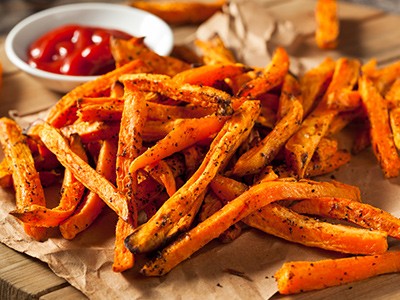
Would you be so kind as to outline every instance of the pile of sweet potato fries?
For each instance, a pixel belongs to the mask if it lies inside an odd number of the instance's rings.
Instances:
[[[337,134],[348,126],[358,127],[353,150],[357,152],[371,146],[386,178],[398,176],[400,168],[398,149],[400,143],[399,62],[380,69],[373,60],[363,66],[357,59],[341,58],[335,61],[328,58],[318,66],[297,77],[289,72],[290,60],[284,48],[277,48],[270,63],[264,68],[245,66],[237,61],[217,35],[208,41],[197,41],[198,53],[186,48],[181,57],[161,57],[146,47],[142,38],[127,40],[114,39],[111,46],[117,65],[115,70],[79,87],[62,97],[50,111],[46,120],[35,124],[25,132],[12,119],[0,118],[0,140],[5,156],[0,169],[0,186],[15,188],[16,206],[10,213],[21,221],[27,234],[38,241],[46,240],[48,227],[58,227],[63,238],[72,239],[88,227],[107,206],[118,216],[115,244],[114,271],[121,272],[134,266],[135,255],[160,251],[140,271],[147,276],[163,276],[213,239],[230,242],[239,237],[242,231],[254,228],[296,243],[349,254],[349,258],[316,262],[291,262],[284,265],[275,275],[281,293],[293,293],[345,283],[384,273],[400,271],[400,252],[388,251],[388,236],[400,239],[400,220],[389,213],[362,202],[359,188],[335,181],[314,181],[316,176],[329,173],[349,162],[352,154],[341,147]],[[61,185],[58,207],[46,207],[44,188],[57,183]],[[308,215],[339,219],[356,225],[339,225],[313,218]]]

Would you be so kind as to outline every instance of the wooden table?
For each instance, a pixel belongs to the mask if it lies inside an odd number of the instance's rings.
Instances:
[[[327,56],[337,57],[342,56],[350,56],[357,57],[364,61],[374,57],[383,65],[400,59],[400,17],[396,15],[391,15],[375,8],[359,6],[352,4],[340,2],[340,16],[342,23],[342,32],[340,42],[340,48],[335,51],[321,52],[315,47],[313,34],[306,36],[301,45],[291,54],[304,57]],[[0,299],[86,299],[82,293],[71,286],[63,279],[58,277],[43,263],[0,244]],[[6,59],[3,48],[4,36],[0,41],[0,60],[4,67],[3,86],[0,93],[0,116],[6,116],[10,110],[16,109],[23,114],[36,112],[52,105],[61,96],[53,92],[44,89],[34,80],[14,68]],[[400,297],[400,289],[398,285],[400,274],[393,274],[379,277],[359,283],[291,297],[274,296],[274,299],[296,299],[323,298],[360,299],[364,298],[373,299],[394,299]],[[313,9],[316,1],[310,0],[262,0],[278,18],[290,20],[298,27],[313,26]],[[184,34],[185,30],[178,29],[175,34],[180,35]]]

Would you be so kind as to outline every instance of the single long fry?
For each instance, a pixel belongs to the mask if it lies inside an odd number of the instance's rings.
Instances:
[[[148,119],[153,120],[166,121],[181,118],[198,118],[206,116],[213,113],[212,109],[192,105],[182,106],[168,105],[147,101]],[[101,103],[85,104],[80,106],[78,111],[79,119],[82,121],[92,122],[97,121],[120,121],[122,115],[123,105],[123,100],[116,100],[109,103]]]
[[[244,73],[246,69],[244,65],[238,64],[215,64],[211,65],[206,65],[184,71],[177,74],[172,78],[176,83],[181,84],[187,83],[208,86],[213,86],[227,78],[238,76]]]
[[[275,51],[271,61],[263,71],[262,75],[246,83],[245,84],[238,93],[240,97],[245,97],[255,99],[262,94],[267,92],[273,88],[279,86],[283,82],[285,77],[288,72],[289,68],[289,57],[287,53],[284,49],[279,47]]]
[[[128,222],[130,219],[130,214],[125,196],[118,191],[115,186],[97,172],[71,150],[63,135],[57,129],[46,123],[37,124],[39,135],[44,144],[55,154],[60,162],[64,167],[69,168],[76,178],[84,184],[91,191],[98,194],[103,201],[112,209],[116,212],[118,216]]]
[[[271,203],[246,217],[242,220],[245,224],[286,240],[299,243],[307,246],[345,253],[358,254],[381,254],[387,251],[388,246],[386,233],[379,231],[374,231],[348,226],[333,224],[316,220],[312,218],[301,215],[287,208],[275,203]],[[314,203],[320,201],[320,199],[313,199]]]
[[[119,217],[116,228],[116,236],[115,240],[113,270],[115,272],[122,272],[133,267],[134,263],[134,255],[125,247],[124,242],[125,238],[133,232],[133,228],[137,226],[138,222],[138,204],[135,196],[135,192],[137,185],[137,175],[135,171],[130,172],[130,164],[140,153],[142,145],[142,134],[147,116],[146,101],[145,94],[141,92],[133,85],[129,82],[125,82],[124,97],[124,107],[122,115],[118,143],[118,147],[116,165],[116,184],[119,191],[126,195],[127,203],[131,213],[132,222],[127,222]]]
[[[153,260],[146,264],[141,271],[145,276],[159,276],[164,275],[199,249],[218,236],[232,225],[236,223],[254,211],[272,202],[285,199],[291,200],[296,199],[319,197],[347,192],[347,187],[337,186],[331,183],[323,182],[316,182],[303,180],[298,182],[278,181],[266,181],[252,187],[241,195],[228,203],[217,212],[207,219],[199,224],[170,245],[163,249],[161,253]]]
[[[73,215],[72,215],[60,224],[59,228],[62,235],[65,239],[73,239],[76,235],[84,230],[93,223],[105,206],[105,204],[95,192],[89,192],[85,197]],[[117,148],[115,140],[105,140],[101,147],[96,167],[96,171],[106,179],[112,183],[115,182],[115,178],[116,174],[115,171]]]
[[[182,101],[205,107],[213,107],[217,113],[221,115],[231,115],[233,112],[231,96],[227,93],[211,87],[186,84],[179,84],[170,79],[168,76],[155,74],[133,74],[129,75],[123,75],[118,79],[123,82],[129,81],[138,86],[139,90],[150,92],[155,92],[175,100]]]
[[[333,49],[337,47],[339,35],[339,19],[337,9],[337,0],[318,0],[317,3],[315,13],[316,22],[317,24],[315,36],[316,42],[319,48],[324,49]]]
[[[40,205],[35,204],[30,206],[29,208],[19,209],[10,212],[10,214],[24,222],[33,226],[50,227],[56,227],[58,225],[72,214],[79,204],[83,196],[85,189],[84,185],[76,179],[72,172],[68,168],[64,172],[64,177],[61,189],[61,197],[58,206],[50,209]],[[70,137],[70,149],[86,162],[88,161],[86,153],[80,140],[79,136],[75,135]]]
[[[294,204],[291,208],[297,212],[305,214],[309,214],[338,219],[347,221],[369,229],[379,230],[385,232],[390,236],[395,238],[400,239],[400,220],[384,210],[377,208],[368,204],[341,198],[322,198],[318,202],[313,199],[306,199]]]
[[[243,154],[236,163],[233,170],[233,174],[240,176],[248,174],[253,174],[259,172],[261,169],[272,161],[286,142],[300,126],[303,114],[303,110],[300,102],[296,98],[291,104],[287,113],[276,125],[272,130],[260,143]]]
[[[126,239],[126,246],[134,253],[151,251],[162,245],[167,239],[183,229],[179,225],[180,219],[188,214],[193,205],[193,201],[201,195],[209,183],[221,168],[223,168],[227,160],[247,137],[259,112],[259,103],[256,101],[246,101],[240,108],[224,125],[212,143],[209,151],[205,157],[201,165],[189,180],[170,198],[165,203],[149,221],[135,230],[135,232]]]
[[[59,100],[51,109],[46,120],[48,123],[57,128],[71,124],[77,119],[76,111],[78,98],[93,96],[109,88],[113,82],[114,82],[123,74],[138,72],[145,72],[149,69],[141,60],[136,60],[99,77],[93,81],[89,81],[79,86],[68,93]]]
[[[16,197],[16,205],[17,209],[23,209],[29,207],[34,204],[46,206],[46,202],[44,192],[40,180],[39,175],[35,168],[33,158],[25,137],[17,123],[10,119],[4,117],[0,119],[0,143],[6,158],[9,162],[12,169],[12,176]],[[38,241],[44,241],[47,237],[47,232],[46,228],[33,226],[24,223],[24,229],[26,233]]]
[[[330,58],[326,58],[321,64],[314,68],[307,71],[300,79],[301,90],[303,101],[304,116],[307,116],[312,109],[316,106],[319,99],[319,97],[323,95],[334,73],[335,65],[335,61]]]
[[[400,158],[397,152],[390,129],[387,104],[373,84],[372,81],[364,75],[359,79],[359,89],[362,99],[362,101],[367,113],[370,125],[370,132],[373,151],[382,169],[384,176],[387,178],[395,177],[399,175],[400,169]]]
[[[353,282],[365,279],[382,274],[400,272],[400,251],[391,251],[380,255],[362,256],[358,256],[339,259],[330,259],[311,262],[307,261],[299,261],[287,262],[276,272],[274,276],[277,281],[278,289],[281,294],[291,294],[320,289],[324,288]]]
[[[193,119],[182,119],[176,123],[173,129],[168,135],[135,159],[133,161],[130,166],[130,172],[133,172],[148,165],[150,165],[164,158],[182,150],[218,132],[224,125],[226,118],[215,116],[210,116],[205,118]]]
[[[293,101],[297,100],[302,104],[303,101],[301,91],[300,84],[294,76],[290,74],[286,74],[282,85],[281,92],[277,114],[277,119],[279,120],[283,118],[287,114],[291,107]]]

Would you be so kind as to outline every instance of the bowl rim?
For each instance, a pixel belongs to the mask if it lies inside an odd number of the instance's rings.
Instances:
[[[57,80],[71,82],[82,82],[94,80],[102,75],[84,76],[59,74],[46,71],[30,66],[27,62],[20,58],[14,50],[14,41],[19,32],[28,25],[38,20],[42,19],[55,13],[89,9],[123,10],[128,10],[148,16],[153,18],[165,26],[170,41],[164,55],[168,55],[171,51],[173,47],[173,35],[171,27],[163,20],[157,16],[146,11],[122,4],[95,2],[89,2],[85,3],[75,3],[55,6],[35,13],[25,18],[16,24],[8,33],[5,40],[5,51],[8,58],[14,65],[23,71],[31,75],[51,80]]]

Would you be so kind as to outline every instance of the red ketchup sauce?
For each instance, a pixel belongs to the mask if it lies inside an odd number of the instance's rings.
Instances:
[[[122,31],[97,27],[92,27],[72,24],[57,28],[45,34],[31,44],[28,50],[28,63],[32,66],[42,70],[60,74],[84,76],[105,74],[115,68],[115,63],[110,50],[110,37],[113,36],[117,38],[130,39],[132,36]]]

